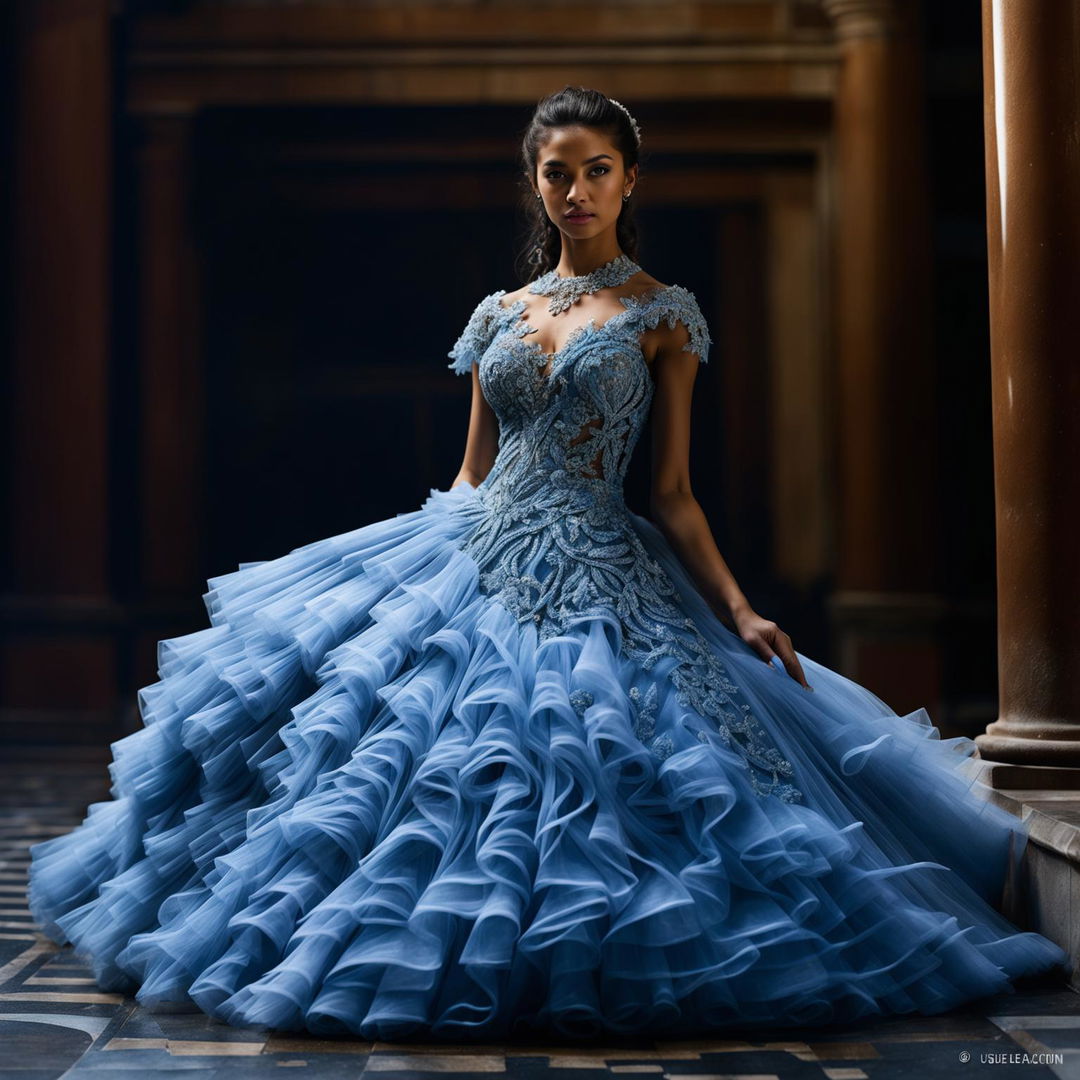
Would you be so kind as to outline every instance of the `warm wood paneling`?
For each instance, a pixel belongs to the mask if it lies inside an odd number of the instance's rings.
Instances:
[[[385,5],[195,5],[182,15],[144,16],[134,27],[130,65],[130,106],[134,111],[193,110],[209,104],[422,104],[529,103],[563,82],[599,85],[610,94],[635,100],[830,99],[834,93],[837,55],[831,32],[815,5],[784,2],[627,2],[610,0],[570,9],[558,5],[481,3]]]
[[[106,0],[21,0],[13,16],[16,93],[14,100],[13,347],[6,418],[10,468],[10,507],[7,516],[10,591],[0,599],[4,646],[0,669],[1,707],[21,709],[23,719],[58,708],[111,706],[116,694],[115,650],[112,636],[80,634],[60,624],[42,633],[27,633],[18,616],[25,605],[59,613],[107,604],[110,592],[109,454],[110,420],[112,104],[109,6]],[[24,738],[33,735],[22,722]]]

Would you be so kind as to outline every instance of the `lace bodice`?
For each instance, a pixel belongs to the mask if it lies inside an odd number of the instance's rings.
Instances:
[[[762,730],[694,622],[684,612],[672,580],[643,547],[623,499],[623,484],[628,464],[647,418],[653,395],[653,380],[642,349],[642,335],[664,322],[672,328],[681,323],[689,333],[684,349],[707,363],[711,339],[694,295],[679,285],[657,285],[636,297],[619,297],[623,309],[597,325],[595,318],[577,327],[553,355],[528,337],[538,329],[525,320],[526,299],[503,304],[504,289],[482,298],[449,354],[451,370],[464,374],[477,364],[480,385],[499,422],[498,452],[490,472],[476,488],[478,499],[464,511],[475,519],[462,548],[479,564],[481,589],[498,597],[520,622],[532,622],[541,639],[566,631],[575,621],[598,614],[616,618],[622,634],[621,649],[648,670],[667,657],[680,702],[714,721],[712,729],[697,728],[694,733],[705,742],[717,735],[744,755],[756,790],[793,802],[801,796],[785,779],[793,771]],[[634,687],[630,696],[637,713],[636,735],[661,759],[674,750],[670,738],[651,729],[655,690]],[[574,703],[582,712],[591,703],[581,698]]]

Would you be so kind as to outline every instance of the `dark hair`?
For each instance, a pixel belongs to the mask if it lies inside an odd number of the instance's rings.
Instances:
[[[522,181],[522,210],[527,224],[517,260],[517,269],[523,281],[529,281],[557,265],[561,250],[560,231],[547,215],[542,201],[535,198],[533,186],[539,149],[552,129],[569,126],[581,126],[603,131],[621,153],[626,170],[639,161],[640,133],[636,123],[624,107],[597,90],[569,85],[546,96],[538,102],[524,133],[521,147]],[[638,256],[638,233],[631,199],[624,202],[616,224],[616,236],[620,249],[632,259]]]

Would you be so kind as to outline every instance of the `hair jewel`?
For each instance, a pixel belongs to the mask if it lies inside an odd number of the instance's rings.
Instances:
[[[640,145],[641,138],[639,126],[624,104],[618,101],[609,97],[609,102],[623,111],[626,115],[629,121],[636,140]]]

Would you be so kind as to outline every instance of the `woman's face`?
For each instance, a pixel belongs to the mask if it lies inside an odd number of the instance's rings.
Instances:
[[[552,129],[538,151],[534,188],[541,196],[548,216],[567,237],[578,240],[593,237],[614,226],[621,211],[623,195],[631,190],[636,179],[637,165],[625,171],[622,155],[605,134],[587,127],[574,126]]]

